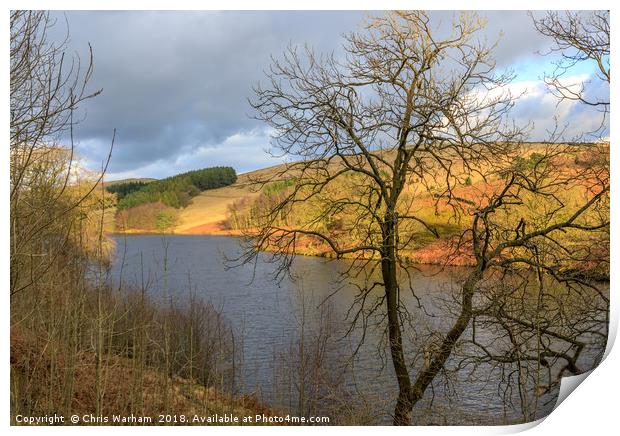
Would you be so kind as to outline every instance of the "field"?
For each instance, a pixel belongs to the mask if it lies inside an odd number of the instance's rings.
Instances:
[[[246,198],[250,199],[257,197],[260,193],[254,192],[247,186],[242,184],[235,184],[235,185],[202,192],[201,194],[194,198],[190,205],[179,212],[178,217],[178,223],[174,229],[174,233],[185,234],[211,234],[225,232],[226,230],[223,224],[227,217],[228,208],[236,201]]]

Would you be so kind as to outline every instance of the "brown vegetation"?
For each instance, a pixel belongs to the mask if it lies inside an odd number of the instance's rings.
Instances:
[[[141,204],[138,206],[121,210],[116,213],[115,222],[116,224],[115,231],[121,233],[164,233],[170,230],[174,226],[178,216],[178,210],[159,202]]]
[[[212,306],[197,299],[190,290],[188,304],[177,304],[169,297],[163,303],[152,297],[145,283],[136,291],[109,283],[110,242],[103,233],[111,226],[113,197],[103,189],[103,173],[90,174],[80,168],[74,154],[73,143],[62,145],[59,140],[63,134],[73,138],[74,114],[81,102],[98,94],[86,92],[93,67],[92,57],[81,72],[78,59],[69,69],[64,45],[53,44],[46,39],[54,22],[45,11],[12,11],[11,16],[11,41],[10,232],[11,236],[10,273],[11,388],[10,392],[11,422],[15,424],[17,415],[30,416],[89,414],[96,416],[131,413],[138,415],[155,414],[231,412],[245,414],[256,411],[266,411],[250,399],[234,397],[237,349],[234,342],[234,333],[225,320]],[[163,231],[170,223],[164,208],[155,210]]]
[[[470,266],[476,263],[470,247],[466,247],[460,237],[471,223],[471,217],[461,216],[456,221],[449,203],[425,192],[424,183],[411,177],[403,187],[404,195],[415,197],[415,201],[404,201],[398,210],[401,216],[415,214],[438,233],[433,235],[421,222],[400,231],[407,243],[400,246],[400,255],[410,263],[438,265]],[[229,204],[227,220],[208,223],[184,230],[184,234],[226,234],[235,235],[256,231],[260,223],[260,218],[281,200],[295,191],[295,185],[290,185],[277,192],[263,190],[251,197],[245,196]],[[569,202],[586,193],[596,181],[597,174],[589,172],[584,175],[584,169],[600,167],[600,163],[609,157],[609,143],[584,143],[579,146],[564,145],[571,149],[566,155],[554,156],[550,164],[565,175],[568,182],[560,196]],[[479,206],[503,185],[499,175],[485,178],[473,177],[471,181],[453,189],[453,195]],[[345,230],[351,223],[347,220],[346,211],[322,217],[316,224],[334,240],[341,241],[345,247],[361,243],[351,238],[356,234]],[[295,249],[296,254],[326,257],[336,257],[328,243],[317,236],[299,234],[296,240]],[[310,201],[306,204],[297,203],[279,221],[281,228],[291,228],[303,224],[311,215],[317,203]],[[517,156],[527,162],[555,148],[559,144],[528,143],[521,144]],[[338,187],[324,193],[323,199],[355,198],[355,183],[343,183]],[[583,263],[578,267],[598,277],[606,277],[608,273],[600,263],[593,262],[589,264]],[[608,256],[609,246],[603,242],[598,247],[598,258]],[[465,181],[468,175],[464,172],[460,177]],[[532,218],[539,212],[531,209]],[[203,219],[208,220],[210,214],[204,213]],[[288,174],[282,169],[282,178]],[[351,253],[341,257],[354,257]],[[582,236],[589,240],[593,236]],[[437,184],[436,189],[441,189],[441,185]]]
[[[215,341],[205,341],[205,335],[213,335],[225,326],[210,325],[207,329],[192,327],[192,322],[198,325],[214,321],[212,308],[198,313],[191,320],[186,318],[187,312],[176,310],[168,313],[154,305],[146,307],[136,299],[130,299],[121,310],[131,317],[142,316],[150,311],[150,325],[118,319],[115,333],[105,334],[106,348],[110,347],[101,358],[89,345],[76,343],[80,338],[72,338],[73,346],[61,337],[54,339],[44,336],[40,328],[33,330],[18,326],[11,329],[11,379],[12,419],[19,414],[29,416],[59,413],[66,417],[72,414],[102,416],[123,415],[148,416],[154,419],[153,424],[163,424],[157,420],[159,415],[207,416],[230,414],[241,418],[262,413],[269,416],[280,416],[280,412],[265,406],[251,396],[233,396],[230,392],[231,381],[221,377],[218,367],[232,361],[216,348],[223,338],[212,336]],[[167,316],[169,325],[179,330],[169,339],[174,348],[170,351],[173,358],[169,373],[164,372],[166,359],[162,359],[160,352],[165,347],[163,331],[156,323],[161,321],[162,316]],[[185,348],[188,340],[194,340],[194,347]],[[88,340],[89,332],[82,332],[81,336]]]

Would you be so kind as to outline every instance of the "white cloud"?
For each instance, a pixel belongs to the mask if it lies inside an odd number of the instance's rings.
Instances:
[[[110,173],[106,176],[107,181],[135,177],[151,177],[160,178],[196,169],[215,166],[233,166],[238,173],[250,171],[254,169],[275,165],[282,162],[282,159],[271,157],[266,151],[269,146],[270,131],[267,129],[257,130],[244,133],[236,133],[224,139],[220,144],[206,144],[180,154],[173,160],[158,160],[149,164],[129,171]]]
[[[602,115],[598,110],[573,100],[561,100],[551,93],[543,80],[527,80],[525,81],[516,81],[488,91],[477,90],[475,95],[478,100],[486,101],[507,94],[517,98],[515,105],[509,115],[511,119],[521,126],[531,125],[532,127],[529,133],[529,140],[550,140],[550,132],[556,131],[556,127],[563,131],[562,139],[571,140],[598,129],[601,125]],[[562,78],[561,84],[574,91],[580,90],[583,83],[594,80],[591,75],[581,74]]]

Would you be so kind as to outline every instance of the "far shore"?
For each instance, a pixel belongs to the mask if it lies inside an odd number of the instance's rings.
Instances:
[[[239,230],[227,229],[225,226],[223,220],[218,222],[213,222],[200,225],[185,229],[173,229],[167,232],[163,232],[150,230],[136,229],[131,229],[120,231],[116,230],[108,233],[108,235],[114,236],[131,235],[195,235],[193,236],[202,235],[240,236],[243,236],[243,231]]]
[[[461,254],[455,256],[454,254],[450,255],[450,259],[446,259],[447,253],[450,253],[450,248],[447,241],[440,240],[435,243],[418,250],[412,251],[405,257],[409,264],[413,265],[463,267],[473,267],[472,260]],[[136,229],[132,229],[125,231],[118,231],[106,233],[109,236],[155,236],[159,235],[164,236],[222,236],[239,237],[244,236],[243,231],[239,230],[225,229],[223,221],[208,223],[198,226],[178,231],[173,230],[166,233]],[[312,248],[305,244],[300,244],[296,253],[297,255],[327,258],[337,258],[334,254],[328,250],[317,250],[316,247]],[[597,282],[609,282],[610,277],[598,274],[591,276],[586,271],[583,276],[587,276]]]

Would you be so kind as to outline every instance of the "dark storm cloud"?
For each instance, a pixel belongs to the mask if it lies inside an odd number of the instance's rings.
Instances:
[[[164,176],[188,169],[212,165],[232,165],[239,171],[246,171],[271,163],[263,150],[268,147],[268,135],[263,125],[251,119],[247,99],[251,94],[251,86],[261,79],[272,54],[277,56],[290,44],[308,44],[320,52],[339,50],[342,33],[354,30],[363,20],[365,12],[107,12],[66,12],[71,37],[70,48],[85,58],[89,41],[94,49],[95,71],[92,80],[93,87],[103,88],[103,94],[85,105],[87,117],[77,129],[78,149],[90,165],[100,162],[106,154],[113,128],[117,128],[117,142],[109,172],[118,175]],[[545,47],[548,42],[533,31],[530,20],[525,12],[482,12],[489,22],[484,36],[492,43],[503,33],[495,52],[499,67],[504,68],[515,64],[541,61],[534,51]],[[453,14],[448,12],[432,12],[433,23],[441,22],[445,29],[450,27]],[[63,28],[64,17],[58,23]]]
[[[103,88],[103,94],[86,105],[88,116],[80,126],[78,134],[91,159],[100,143],[99,157],[103,156],[105,143],[109,143],[112,129],[116,127],[118,140],[110,171],[119,172],[146,165],[157,160],[174,158],[202,146],[220,144],[229,136],[263,127],[249,117],[247,99],[250,95],[252,85],[261,78],[272,54],[280,53],[289,43],[300,44],[307,42],[322,51],[337,48],[341,32],[352,29],[362,17],[362,13],[339,13],[195,12],[74,12],[66,14],[70,28],[72,49],[83,55],[89,41],[93,47],[95,60],[94,86]]]
[[[480,34],[479,38],[484,39],[489,45],[497,43],[493,55],[499,68],[505,68],[525,59],[535,62],[541,59],[536,59],[536,51],[543,50],[549,45],[549,41],[535,31],[532,25],[532,20],[525,11],[479,11],[478,14],[486,23],[484,31]],[[433,22],[446,29],[450,29],[453,19],[459,15],[452,11],[433,11],[431,15]]]

